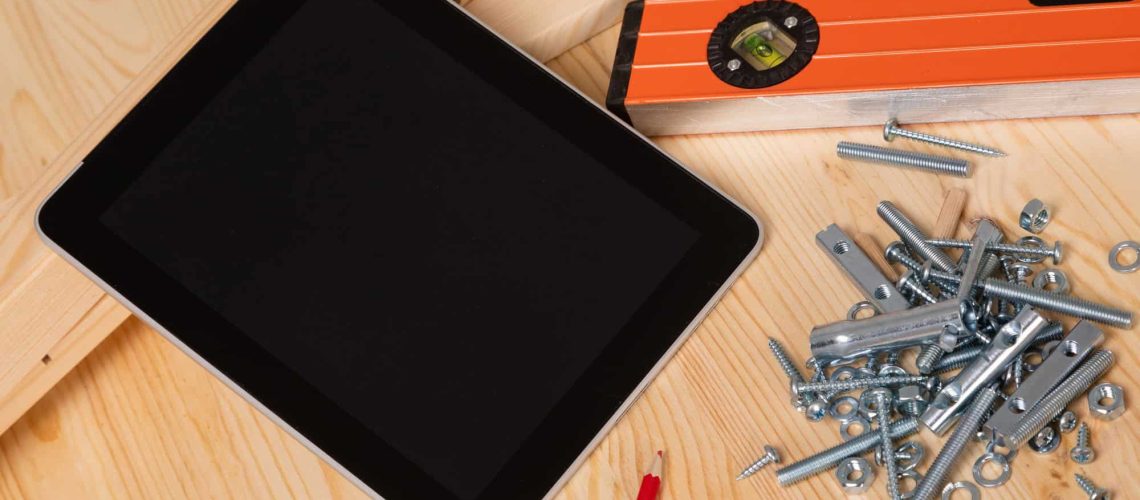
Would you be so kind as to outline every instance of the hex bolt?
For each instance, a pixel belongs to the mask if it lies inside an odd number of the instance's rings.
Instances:
[[[789,383],[802,382],[806,381],[796,367],[791,361],[784,348],[776,339],[769,338],[768,345],[774,356],[789,379]],[[794,395],[793,404],[806,406],[809,402],[810,396],[806,394],[802,395]]]
[[[932,463],[922,481],[918,484],[911,497],[916,500],[928,500],[934,497],[935,492],[940,490],[945,482],[952,467],[963,451],[966,446],[987,417],[998,395],[997,391],[991,387],[987,387],[978,393],[965,414],[961,417],[957,426]]]
[[[945,356],[945,351],[941,346],[933,344],[929,344],[922,347],[916,359],[916,366],[920,374],[925,375],[931,374],[934,370],[936,365]]]
[[[1071,449],[1070,458],[1075,462],[1082,465],[1090,463],[1094,460],[1096,455],[1094,450],[1090,447],[1089,438],[1089,429],[1087,423],[1081,422],[1078,430],[1077,439],[1077,444]]]
[[[857,437],[782,468],[777,471],[777,479],[781,486],[788,486],[819,473],[827,472],[843,460],[849,457],[862,454],[881,444],[881,433],[866,432]],[[918,428],[918,420],[913,417],[906,417],[898,420],[889,426],[891,439],[902,439],[916,433]]]
[[[883,135],[884,139],[889,142],[896,136],[902,137],[917,141],[988,156],[995,157],[1001,157],[1008,156],[1004,152],[990,147],[928,134],[900,128],[896,119],[889,119],[884,126]]]
[[[991,252],[1010,254],[1033,255],[1038,255],[1052,258],[1054,264],[1060,264],[1063,259],[1063,246],[1061,242],[1057,240],[1052,248],[1025,245],[1021,245],[1002,243],[991,243],[986,245],[986,251]],[[940,248],[953,248],[966,249],[972,247],[972,242],[965,240],[943,239],[926,239],[925,242],[930,245]]]
[[[898,482],[898,466],[895,455],[894,445],[890,435],[890,418],[892,401],[889,397],[890,392],[886,390],[876,390],[875,397],[876,405],[879,410],[877,415],[879,424],[880,446],[882,453],[882,458],[886,468],[886,480],[888,496],[893,500],[901,500]]]
[[[939,270],[947,272],[957,272],[957,267],[951,259],[940,249],[926,242],[927,238],[910,219],[889,201],[882,201],[877,208],[877,213],[899,236],[903,241],[917,252],[920,256],[929,261]]]
[[[770,463],[779,463],[781,459],[779,454],[775,448],[769,445],[764,445],[764,455],[742,471],[736,478],[737,481],[744,479],[752,475]]]
[[[1080,488],[1086,492],[1089,496],[1089,500],[1110,500],[1111,496],[1110,492],[1104,489],[1099,487],[1089,479],[1081,474],[1075,473],[1075,479]]]
[[[917,152],[899,150],[864,144],[860,144],[843,141],[837,144],[837,154],[840,158],[859,161],[903,167],[943,175],[951,175],[959,177],[970,177],[970,165],[968,161],[960,159]]]
[[[1012,284],[996,279],[987,279],[982,282],[984,294],[991,297],[1038,308],[1127,329],[1131,329],[1133,318],[1132,313],[1082,299],[1068,295],[1064,295]]]
[[[1098,350],[1090,355],[1085,361],[1033,408],[1021,416],[1020,422],[1013,432],[1004,437],[1004,443],[1012,450],[1026,443],[1059,414],[1075,399],[1088,390],[1095,381],[1110,368],[1114,361],[1114,353],[1106,350]]]
[[[863,388],[894,386],[912,384],[925,384],[930,377],[924,376],[909,375],[907,376],[889,376],[861,378],[838,381],[816,382],[792,383],[792,391],[796,394],[802,394],[808,392],[827,392],[831,391],[842,392]]]

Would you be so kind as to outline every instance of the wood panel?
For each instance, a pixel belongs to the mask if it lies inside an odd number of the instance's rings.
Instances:
[[[1107,269],[1107,250],[1120,239],[1140,239],[1140,186],[1130,160],[1140,154],[1140,116],[937,125],[921,129],[1001,146],[1011,158],[982,161],[973,180],[952,179],[839,161],[832,151],[838,139],[877,142],[877,129],[852,129],[662,138],[657,142],[684,163],[755,211],[767,226],[767,243],[759,258],[564,489],[560,498],[631,498],[654,450],[667,449],[663,498],[832,498],[842,493],[828,474],[787,489],[777,487],[771,470],[739,483],[731,479],[766,443],[776,445],[791,460],[839,441],[834,423],[808,423],[787,404],[787,384],[765,346],[768,336],[781,339],[800,361],[808,355],[806,336],[812,325],[839,319],[859,296],[815,246],[814,233],[833,221],[851,233],[866,233],[881,243],[893,239],[873,211],[879,199],[891,199],[926,227],[933,227],[946,191],[958,187],[970,192],[964,216],[991,215],[1013,236],[1019,208],[1033,196],[1052,204],[1056,219],[1043,236],[1064,241],[1071,252],[1062,268],[1073,277],[1075,294],[1140,310],[1140,275],[1119,275]],[[0,439],[0,495],[4,497],[347,497],[360,493],[155,333],[133,320],[125,323]],[[98,125],[86,125],[99,110],[99,82],[75,82],[75,90],[59,90],[58,74],[109,74],[97,80],[138,81],[149,77],[145,59],[130,67],[134,50],[168,32],[168,41],[209,8],[203,1],[196,13],[183,2],[115,3],[124,14],[100,11],[107,3],[77,4],[60,0],[0,3],[0,36],[0,56],[43,50],[44,57],[3,58],[19,69],[0,76],[0,96],[41,95],[42,120],[0,118],[0,187],[20,207],[20,194],[38,183],[35,165],[68,165],[137,95],[118,95]],[[1023,452],[1008,486],[984,492],[988,498],[1070,498],[1078,496],[1070,474],[1078,469],[1123,494],[1138,483],[1129,473],[1140,433],[1136,412],[1111,423],[1093,422],[1093,440],[1102,458],[1080,469],[1063,457],[1073,438],[1067,435],[1062,452],[1043,457]],[[617,31],[613,28],[549,62],[550,66],[596,100],[603,98]],[[10,230],[0,223],[2,284],[17,271],[43,269],[44,263],[21,258],[38,252],[26,226]],[[85,313],[74,316],[76,325],[114,323],[117,307],[96,296]],[[1109,330],[1109,344],[1126,367],[1140,357],[1128,332]],[[1118,366],[1107,377],[1135,395],[1140,385],[1132,371]],[[50,52],[55,36],[86,39],[89,46]],[[881,477],[866,498],[883,497]],[[969,478],[965,462],[955,471],[955,479]],[[966,455],[969,462],[981,451],[972,445]],[[933,453],[939,441],[923,436]],[[149,32],[136,39],[122,33]],[[84,122],[82,106],[93,107]]]

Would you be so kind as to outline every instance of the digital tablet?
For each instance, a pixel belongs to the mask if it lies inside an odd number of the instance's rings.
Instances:
[[[552,495],[659,369],[759,247],[762,229],[752,216],[449,2],[435,0],[240,0],[91,153],[39,210],[38,227],[49,244],[167,337],[371,494],[387,498],[496,499]]]

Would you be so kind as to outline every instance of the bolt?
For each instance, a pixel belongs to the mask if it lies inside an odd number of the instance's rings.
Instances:
[[[929,374],[940,374],[957,369],[963,368],[971,363],[986,349],[987,345],[978,345],[965,348],[958,348],[953,352],[945,355],[934,365]]]
[[[1114,353],[1106,350],[1098,350],[1093,353],[1063,381],[1054,388],[1050,393],[1028,412],[1022,415],[1020,422],[1013,432],[1003,438],[1004,444],[1011,449],[1017,449],[1035,435],[1066,408],[1068,404],[1085,392],[1114,362]]]
[[[987,417],[994,403],[998,396],[998,392],[992,387],[987,387],[978,393],[966,412],[960,419],[958,425],[929,468],[925,476],[919,483],[911,496],[914,500],[927,500],[933,498],[935,492],[939,490],[945,482],[952,467],[968,443]]]
[[[1022,245],[1002,243],[988,243],[985,248],[987,252],[996,253],[1031,255],[1039,255],[1052,258],[1054,264],[1060,264],[1063,259],[1063,246],[1061,242],[1057,241],[1052,248],[1027,245]],[[972,242],[965,240],[943,239],[927,239],[926,243],[935,247],[944,248],[957,248],[964,249],[972,247]]]
[[[922,347],[916,359],[916,366],[920,374],[927,375],[933,372],[935,366],[945,354],[945,350],[941,346],[934,344],[929,344]]]
[[[1095,451],[1089,445],[1089,430],[1086,422],[1081,422],[1078,430],[1077,443],[1075,447],[1071,449],[1070,458],[1075,462],[1083,465],[1092,462],[1095,458]]]
[[[1112,497],[1110,492],[1102,488],[1097,487],[1093,482],[1086,477],[1079,474],[1074,474],[1077,483],[1089,496],[1089,500],[1110,500]]]
[[[941,271],[950,272],[957,272],[957,267],[953,262],[941,249],[926,243],[926,237],[909,218],[889,201],[882,201],[877,208],[877,213],[900,237],[903,241],[917,252],[920,256],[929,261]]]
[[[844,442],[789,465],[777,471],[778,482],[783,486],[793,484],[816,474],[828,471],[844,459],[852,456],[859,455],[881,444],[881,433],[866,432],[861,435],[849,441]],[[890,438],[895,439],[902,439],[917,432],[918,426],[917,418],[906,417],[898,420],[890,425]]]
[[[885,463],[887,488],[888,496],[893,500],[901,500],[898,482],[898,467],[893,443],[890,434],[890,409],[892,404],[889,391],[884,389],[876,389],[874,394],[877,407],[881,410],[877,414],[880,431],[880,448],[882,452],[882,458]]]
[[[841,141],[837,146],[837,154],[840,158],[910,168],[937,174],[964,177],[970,177],[970,163],[965,160],[916,152],[898,150],[876,146]]]
[[[830,391],[843,392],[861,388],[894,386],[912,384],[924,384],[930,378],[926,376],[890,376],[861,378],[838,381],[816,382],[792,383],[792,392],[799,395],[808,392],[825,392]]]
[[[889,142],[893,140],[894,136],[898,136],[913,140],[937,145],[949,148],[966,151],[983,155],[997,157],[1001,157],[1008,156],[1003,152],[996,149],[984,146],[937,136],[913,131],[900,128],[896,119],[889,119],[884,127],[883,134],[884,139]]]
[[[982,282],[983,292],[987,296],[1038,308],[1127,329],[1131,329],[1133,317],[1131,312],[1121,310],[1068,295],[1063,295],[1023,286],[1016,285],[995,279],[987,279]]]
[[[764,455],[742,471],[736,478],[737,481],[744,479],[754,474],[769,463],[779,463],[781,459],[779,454],[775,448],[769,445],[765,445],[764,450]]]
[[[919,297],[927,303],[935,303],[939,300],[921,285],[915,277],[913,271],[907,270],[900,278],[895,287],[900,290],[909,292]]]
[[[790,382],[804,382],[803,376],[792,362],[781,344],[775,339],[769,338],[768,345],[774,356],[783,370],[786,374]],[[801,401],[803,405],[807,405],[810,401],[808,395],[793,395],[797,397],[792,401],[798,405]]]

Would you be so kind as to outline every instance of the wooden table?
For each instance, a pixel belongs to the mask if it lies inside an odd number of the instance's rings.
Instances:
[[[220,13],[229,0],[177,0],[76,2],[72,0],[16,0],[0,3],[0,284],[0,332],[26,330],[27,346],[0,353],[0,429],[32,406],[0,439],[0,496],[5,498],[166,497],[357,497],[362,494],[170,344],[44,252],[28,228],[38,193],[46,192],[137,99],[204,27]],[[1070,254],[1062,267],[1074,279],[1074,294],[1140,312],[1140,275],[1120,275],[1107,268],[1107,252],[1117,241],[1140,238],[1140,121],[1136,115],[940,125],[921,129],[997,145],[1012,154],[1008,159],[981,161],[973,179],[960,180],[836,160],[832,149],[840,138],[875,143],[880,131],[872,128],[660,138],[659,145],[756,212],[766,225],[767,242],[759,258],[564,489],[561,498],[632,498],[654,449],[667,449],[663,498],[829,498],[843,495],[830,473],[784,490],[769,469],[742,483],[731,479],[766,443],[776,445],[788,459],[798,459],[839,441],[834,422],[810,423],[788,405],[787,383],[765,346],[769,336],[783,340],[798,361],[808,356],[807,333],[813,325],[839,319],[860,296],[814,244],[815,233],[834,221],[850,233],[865,233],[881,244],[894,239],[873,211],[878,200],[891,199],[925,227],[933,225],[946,190],[959,187],[970,192],[964,220],[988,214],[1015,235],[1017,214],[1028,198],[1039,197],[1054,207],[1055,219],[1043,236],[1064,241]],[[520,0],[471,0],[467,6],[547,62],[550,67],[599,102],[604,95],[618,31],[612,27],[565,52],[561,49],[615,22],[619,0],[567,0],[547,11]],[[1082,469],[1099,482],[1127,495],[1140,483],[1134,463],[1140,451],[1140,412],[1132,411],[1113,423],[1090,421],[1099,460],[1081,469],[1065,458],[1074,438],[1067,434],[1061,452],[1042,457],[1023,450],[1008,485],[984,492],[987,498],[1082,498],[1070,477]],[[1136,333],[1106,329],[1119,363],[1106,377],[1140,399]],[[972,444],[953,478],[969,479],[968,466],[982,450]],[[883,497],[882,475],[866,498]],[[922,436],[932,453],[939,441]],[[1088,413],[1083,403],[1072,406],[1083,417]]]

